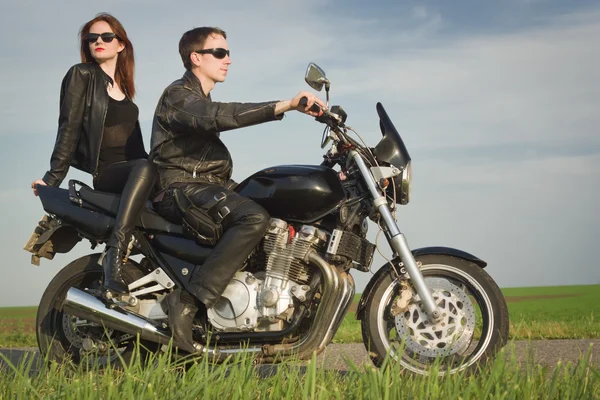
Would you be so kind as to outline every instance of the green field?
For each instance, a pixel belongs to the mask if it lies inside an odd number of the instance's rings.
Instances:
[[[37,307],[13,307],[9,308],[0,308],[0,347],[24,347],[37,346],[35,335],[35,320]]]
[[[542,287],[526,288],[512,288],[502,290],[508,304],[511,321],[511,336],[516,338],[549,339],[600,338],[600,285]]]
[[[508,304],[511,321],[510,339],[563,339],[600,338],[600,285],[517,288],[502,289]],[[35,321],[36,307],[18,307],[14,308],[0,308],[0,347],[29,346],[36,346],[35,333]],[[354,304],[342,324],[340,329],[334,338],[334,343],[342,343],[361,342],[360,322],[355,319],[354,311],[360,295],[356,295]]]
[[[438,377],[434,366],[429,376],[412,375],[401,369],[399,364],[391,363],[379,369],[369,364],[359,368],[351,365],[345,374],[323,368],[315,358],[306,365],[290,362],[265,369],[255,366],[251,357],[242,354],[227,364],[212,366],[205,357],[187,368],[163,354],[145,363],[133,362],[121,370],[108,369],[101,371],[93,366],[89,369],[52,363],[38,373],[29,374],[31,365],[26,363],[15,366],[7,363],[0,373],[0,399],[85,399],[92,398],[115,399],[258,399],[402,399],[406,398],[437,399],[597,399],[600,394],[600,376],[597,369],[590,364],[590,354],[582,356],[577,363],[559,364],[552,369],[531,363],[519,364],[516,360],[513,349],[509,344],[492,363],[474,374],[461,373],[443,378]]]
[[[4,359],[5,364],[0,373],[0,398],[128,398],[143,399],[172,398],[203,398],[344,399],[451,398],[474,399],[491,398],[506,399],[517,398],[600,399],[600,372],[589,364],[590,355],[584,356],[575,364],[559,364],[552,367],[535,365],[532,358],[529,363],[519,365],[514,355],[514,349],[510,343],[491,364],[476,374],[459,374],[441,379],[433,373],[428,377],[416,376],[401,370],[400,366],[392,363],[386,368],[377,369],[370,364],[357,368],[352,366],[346,375],[322,368],[315,359],[307,364],[287,363],[260,375],[251,358],[243,355],[226,365],[211,366],[206,358],[186,369],[162,353],[154,361],[143,364],[136,362],[121,370],[84,370],[80,367],[53,364],[32,376],[28,371],[31,366],[26,363],[16,366],[11,365]],[[600,324],[594,317],[600,313],[600,285],[584,286],[505,289],[511,317],[511,337],[519,339],[576,338],[600,338]],[[0,346],[35,346],[34,326],[36,307],[22,307],[0,309]],[[351,312],[333,341],[338,342],[360,342],[360,326]]]

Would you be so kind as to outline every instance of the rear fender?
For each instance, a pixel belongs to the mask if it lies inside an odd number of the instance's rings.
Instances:
[[[446,255],[462,259],[473,263],[483,268],[487,266],[486,262],[471,254],[457,249],[446,247],[426,247],[412,250],[412,254],[416,258],[420,256],[431,255]],[[387,263],[377,271],[368,283],[360,299],[356,313],[356,319],[361,320],[364,316],[365,305],[370,299],[377,282],[385,277],[392,272],[389,263]],[[397,257],[391,261],[396,265],[400,264],[400,259]]]
[[[52,260],[56,253],[68,253],[82,239],[77,230],[71,225],[61,223],[60,221],[46,214],[39,222],[33,233],[23,249],[32,253],[31,263],[38,266],[40,265],[40,258],[43,257]]]
[[[108,240],[115,224],[115,218],[89,208],[84,202],[83,206],[73,199],[75,195],[64,189],[38,185],[37,188],[41,202],[45,211],[60,221],[61,225],[69,225],[77,229],[83,237],[92,239],[97,242],[100,242]]]

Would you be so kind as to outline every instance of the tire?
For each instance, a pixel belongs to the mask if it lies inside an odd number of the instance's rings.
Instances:
[[[420,306],[419,298],[414,289],[412,298],[407,307],[402,308],[396,301],[400,296],[403,285],[395,276],[390,267],[381,275],[373,287],[371,296],[365,305],[365,315],[361,322],[364,343],[374,364],[379,367],[383,366],[387,357],[414,373],[428,375],[429,368],[435,363],[439,366],[439,375],[448,375],[467,369],[472,370],[492,359],[507,342],[509,329],[509,317],[506,302],[496,283],[482,268],[468,261],[456,257],[441,255],[425,255],[416,257],[416,261],[422,263],[421,271],[442,314],[442,321],[435,325],[430,324]],[[404,282],[405,287],[411,285],[409,280]]]
[[[69,288],[74,287],[81,289],[88,289],[91,293],[99,294],[102,275],[102,267],[97,263],[101,254],[93,254],[79,258],[68,264],[55,276],[46,289],[39,304],[36,320],[36,333],[39,349],[45,360],[61,363],[71,361],[75,364],[85,364],[97,366],[102,368],[109,364],[119,367],[121,361],[128,365],[135,351],[137,338],[111,329],[106,330],[102,327],[76,325],[79,320],[63,312],[61,306]],[[112,344],[107,352],[83,354],[82,341],[86,337]],[[145,275],[134,262],[130,261],[123,267],[123,278],[129,284]],[[154,351],[157,347],[152,343],[142,342],[143,346],[139,346],[140,356],[146,355],[148,350]]]

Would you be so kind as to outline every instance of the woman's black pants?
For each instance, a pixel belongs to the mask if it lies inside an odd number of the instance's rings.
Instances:
[[[110,164],[102,168],[99,174],[94,181],[94,189],[101,191],[121,194],[121,198],[113,234],[106,245],[118,248],[124,252],[130,240],[132,232],[138,220],[140,213],[153,189],[156,172],[153,163],[145,159],[137,159],[131,161],[127,161]]]

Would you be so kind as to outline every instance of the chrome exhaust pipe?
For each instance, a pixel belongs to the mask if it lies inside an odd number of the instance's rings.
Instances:
[[[155,325],[149,321],[130,313],[124,312],[118,309],[110,309],[101,301],[86,292],[76,288],[70,288],[63,303],[63,309],[66,313],[83,318],[88,320],[119,331],[135,335],[139,334],[141,339],[151,341],[156,343],[168,345],[172,339],[171,332]],[[198,355],[207,356],[214,362],[222,362],[237,353],[245,352],[250,353],[259,353],[263,351],[261,347],[256,348],[224,349],[210,348],[196,343],[195,345]]]
[[[341,275],[334,266],[328,263],[314,250],[310,250],[305,257],[305,260],[318,267],[321,271],[323,282],[323,296],[310,329],[306,336],[297,343],[268,345],[264,346],[264,352],[267,357],[296,355],[299,359],[307,359],[311,357],[313,352],[321,353],[334,334],[342,320],[350,304],[354,291],[354,284],[353,280]]]
[[[66,313],[83,318],[88,320],[119,331],[135,335],[139,334],[141,339],[163,344],[168,344],[171,340],[171,332],[155,325],[148,321],[138,316],[115,309],[108,308],[104,303],[86,292],[76,288],[70,288],[63,303],[63,309]]]
[[[354,280],[350,274],[346,272],[341,272],[340,275],[341,283],[340,294],[337,300],[337,307],[332,311],[334,314],[332,319],[325,334],[316,350],[317,354],[321,353],[333,338],[333,337],[339,328],[351,304],[355,291],[355,285]]]

